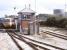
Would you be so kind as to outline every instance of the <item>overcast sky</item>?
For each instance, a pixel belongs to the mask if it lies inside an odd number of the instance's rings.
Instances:
[[[31,10],[32,8],[35,12],[35,0],[0,0],[0,17],[4,17],[5,13],[6,14],[8,15],[15,14],[19,11],[23,9],[25,6],[26,3],[27,8],[30,3],[31,5]],[[36,0],[36,11],[37,13],[41,13],[52,14],[54,9],[65,9],[65,0]],[[16,9],[14,11],[14,7],[16,7]],[[66,2],[67,2],[67,1],[66,0]]]

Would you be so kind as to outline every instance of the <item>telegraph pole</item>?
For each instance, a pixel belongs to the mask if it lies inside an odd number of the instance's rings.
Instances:
[[[35,1],[35,15],[34,19],[35,17],[34,23],[35,21],[35,35],[37,35],[37,30],[36,26],[37,28],[36,23],[36,0]]]

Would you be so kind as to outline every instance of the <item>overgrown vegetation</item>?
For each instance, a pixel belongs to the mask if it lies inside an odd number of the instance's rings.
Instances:
[[[40,22],[41,27],[42,26],[46,26],[57,27],[63,28],[67,28],[67,18],[59,17],[49,17],[46,21]]]

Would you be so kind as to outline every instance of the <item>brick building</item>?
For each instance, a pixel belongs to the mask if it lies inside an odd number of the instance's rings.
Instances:
[[[39,26],[38,21],[36,21],[35,15],[35,11],[31,10],[33,9],[28,8],[24,8],[24,9],[18,12],[18,15],[20,23],[20,32],[24,34],[28,34],[31,35],[39,32]]]

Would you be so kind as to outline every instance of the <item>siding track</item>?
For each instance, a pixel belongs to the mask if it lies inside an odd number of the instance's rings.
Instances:
[[[33,48],[33,50],[40,50],[40,49],[43,49],[43,50],[52,50],[49,48],[48,47],[54,48],[55,50],[65,50],[66,49],[60,48],[61,47],[54,46],[46,43],[40,42],[26,37],[28,37],[22,36],[22,34],[19,33],[18,35],[17,33],[12,31],[11,32],[6,32],[11,35],[10,36],[12,36],[14,38],[18,39],[18,40],[25,42],[26,44],[29,45],[30,47]],[[41,45],[48,46],[48,47],[43,47],[43,46],[41,46]],[[41,44],[41,45],[38,45],[38,44]],[[38,46],[40,49],[38,49]],[[27,40],[29,40],[28,42]],[[31,43],[30,41],[32,41]],[[26,39],[28,39],[26,40]],[[35,42],[33,43],[33,42]],[[36,44],[37,43],[37,44]],[[23,49],[22,49],[23,50]]]

